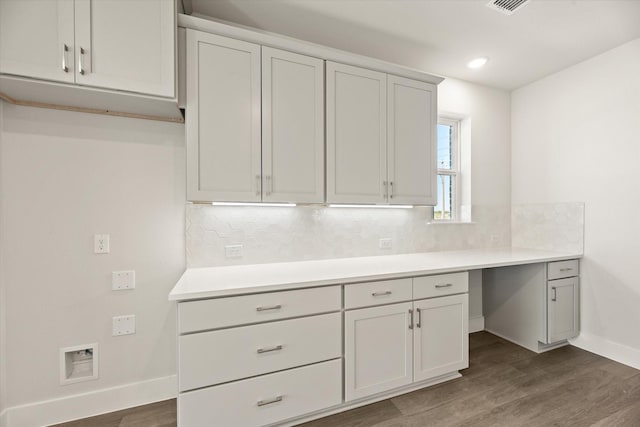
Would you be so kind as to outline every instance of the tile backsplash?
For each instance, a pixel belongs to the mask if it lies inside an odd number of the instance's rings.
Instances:
[[[512,205],[511,213],[511,228],[512,246],[527,248],[565,252],[583,253],[584,245],[584,224],[585,204],[580,202],[571,203],[531,204]]]
[[[431,223],[431,209],[418,207],[412,209],[334,208],[315,206],[281,207],[221,206],[188,204],[186,208],[186,242],[188,267],[203,267],[365,256],[507,246],[511,243],[511,232],[510,227],[511,207],[507,205],[476,205],[464,208],[467,212],[471,209],[473,213],[473,223]],[[243,245],[241,258],[225,258],[225,245]],[[379,249],[379,241],[383,238],[392,238],[392,249]]]

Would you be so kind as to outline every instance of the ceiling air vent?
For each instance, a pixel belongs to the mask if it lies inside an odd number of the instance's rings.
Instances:
[[[514,13],[518,9],[519,9],[529,2],[529,0],[492,0],[487,3],[487,7],[501,12],[505,14],[510,15]]]

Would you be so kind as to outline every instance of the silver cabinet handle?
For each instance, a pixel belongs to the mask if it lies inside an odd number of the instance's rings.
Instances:
[[[257,406],[259,406],[259,407],[275,403],[280,402],[283,400],[283,396],[281,395],[270,399],[260,400],[257,402]]]
[[[283,345],[278,345],[273,347],[267,348],[261,348],[257,349],[257,353],[260,354],[276,351],[282,350],[283,349]]]
[[[393,183],[391,180],[389,183],[389,197],[390,199],[393,198]]]
[[[408,310],[409,316],[409,329],[413,329],[413,310],[411,309]]]
[[[386,199],[388,196],[388,183],[387,181],[383,181],[384,193],[384,198]]]
[[[83,66],[83,57],[85,53],[85,49],[81,47],[79,49],[79,57],[78,62],[79,72],[82,76],[83,75],[85,74],[85,70]]]
[[[259,312],[274,310],[278,310],[282,308],[282,305],[278,304],[278,305],[269,306],[265,307],[260,306],[256,308],[256,311]]]
[[[438,285],[439,284],[435,285],[435,287],[436,289],[452,287],[454,285],[451,283],[446,283],[448,284]]]
[[[553,293],[554,293],[552,298],[551,301],[557,301],[557,289],[556,287],[552,287],[552,289]]]
[[[371,295],[375,297],[378,296],[392,295],[392,291],[386,291],[384,292],[373,292]]]
[[[421,328],[421,309],[417,308],[419,309],[416,309],[418,316],[417,325],[416,323],[417,328]]]
[[[266,194],[267,196],[271,195],[272,189],[272,179],[271,175],[267,175],[266,178]]]
[[[261,192],[261,175],[257,174],[255,178],[256,178],[256,195],[259,196],[260,196]]]
[[[565,272],[573,270],[572,268],[561,268],[560,270],[561,272]]]
[[[68,72],[69,70],[68,66],[67,65],[67,53],[69,50],[69,48],[67,44],[63,44],[62,61],[62,69],[64,72]]]

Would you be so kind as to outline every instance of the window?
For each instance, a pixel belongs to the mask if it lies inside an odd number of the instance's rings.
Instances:
[[[459,171],[460,121],[452,119],[440,118],[437,127],[437,204],[434,208],[434,220],[455,220],[459,219],[457,185],[458,185]]]

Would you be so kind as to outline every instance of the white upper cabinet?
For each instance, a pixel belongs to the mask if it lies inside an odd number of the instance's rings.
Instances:
[[[434,205],[436,201],[436,138],[437,112],[436,85],[327,61],[327,202],[332,203],[376,203]]]
[[[389,199],[390,204],[409,204],[436,205],[436,144],[437,112],[436,85],[395,76],[389,74],[387,79],[388,97],[387,128]]]
[[[319,59],[193,30],[187,30],[187,122],[188,200],[196,201],[322,203],[324,199],[324,62]]]
[[[324,202],[324,62],[320,59],[262,46],[262,200],[266,202],[289,202],[320,203]]]
[[[187,103],[186,130],[188,173],[187,180],[187,198],[192,201],[261,201],[261,98],[260,85],[261,81],[260,46],[220,36],[189,30],[187,34]]]
[[[387,182],[386,111],[387,105],[386,74],[347,65],[327,61],[327,185],[327,203],[385,203],[387,199]]]
[[[26,1],[0,0],[0,73],[153,95],[171,98],[175,97],[175,3],[171,0],[34,0]]]
[[[0,0],[0,73],[31,77],[64,82],[74,83],[74,0],[32,0],[28,1],[6,0]]]
[[[172,0],[75,0],[76,82],[85,85],[170,97],[175,96],[175,6]]]

